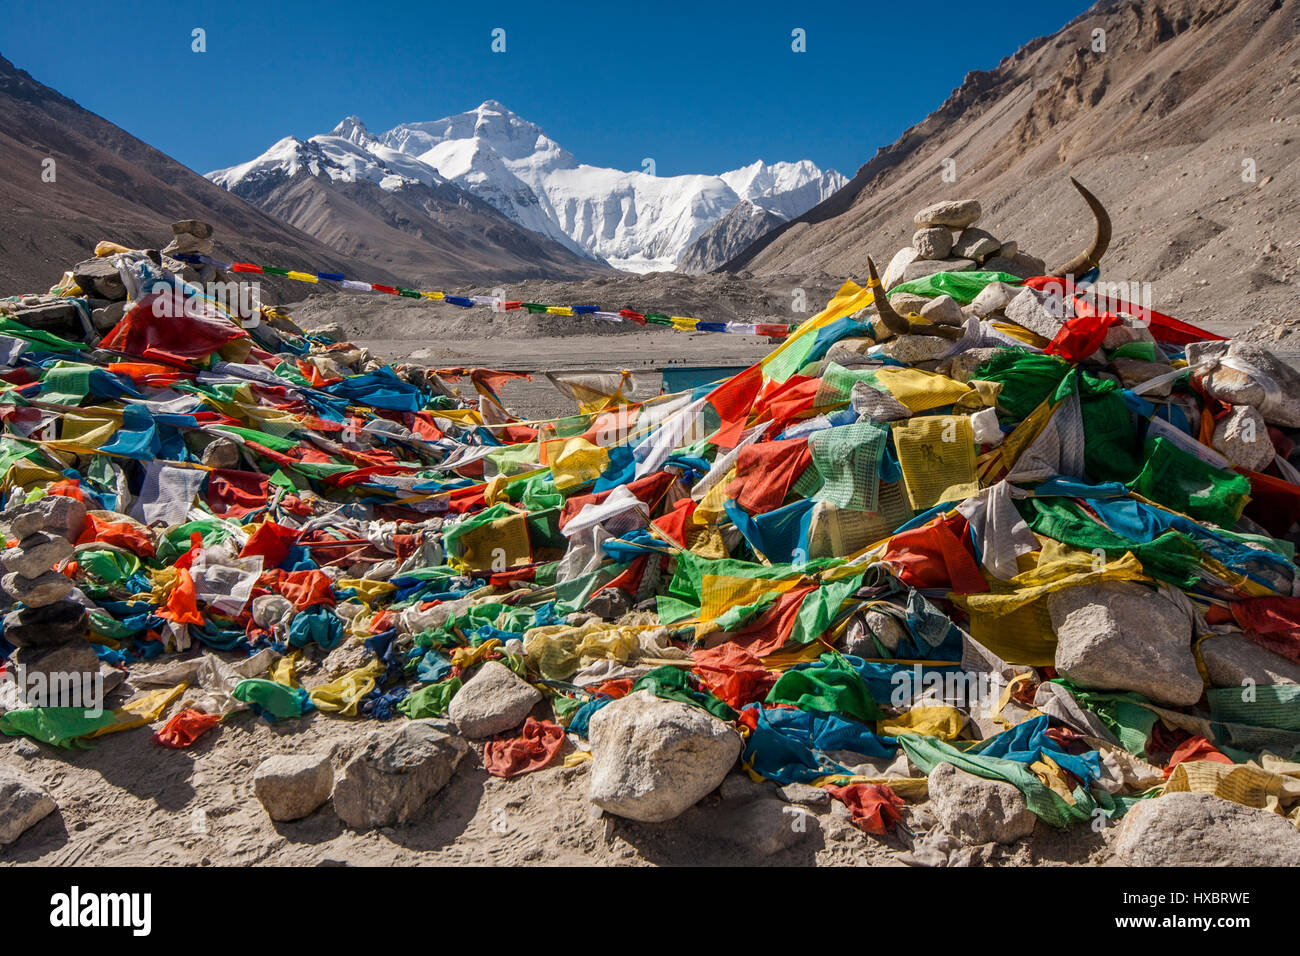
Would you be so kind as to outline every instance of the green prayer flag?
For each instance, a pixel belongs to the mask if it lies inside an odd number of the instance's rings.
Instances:
[[[802,710],[841,714],[863,723],[871,723],[879,719],[882,715],[862,677],[839,654],[825,653],[816,663],[791,669],[781,676],[771,689],[766,699],[767,703],[789,704]]]
[[[410,694],[397,704],[397,709],[411,719],[418,719],[445,716],[452,699],[462,686],[461,677],[452,677],[443,681],[425,686]]]

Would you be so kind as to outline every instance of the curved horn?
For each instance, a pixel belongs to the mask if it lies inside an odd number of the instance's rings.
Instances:
[[[878,314],[886,327],[896,335],[903,335],[908,333],[910,329],[910,322],[895,311],[888,301],[883,285],[880,280],[873,259],[868,255],[867,260],[870,281],[869,286],[873,292],[873,300]]]
[[[898,314],[889,302],[873,261],[869,255],[867,261],[870,280],[868,285],[873,291],[873,300],[877,311],[885,326],[896,335],[927,335],[940,337],[954,341],[961,339],[964,335],[964,329],[956,327],[914,322]]]
[[[1070,182],[1083,198],[1090,208],[1096,220],[1096,228],[1093,240],[1084,252],[1049,274],[1059,278],[1068,275],[1081,275],[1100,265],[1101,258],[1107,250],[1112,234],[1112,226],[1110,218],[1100,201],[1076,180],[1071,176]]]

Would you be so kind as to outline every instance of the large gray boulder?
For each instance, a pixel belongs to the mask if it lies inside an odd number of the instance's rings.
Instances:
[[[477,673],[464,684],[452,699],[448,714],[463,735],[470,738],[485,738],[516,727],[524,721],[535,704],[542,699],[542,694],[499,662],[489,661],[481,666]]]
[[[1242,687],[1248,680],[1256,685],[1300,684],[1300,664],[1279,655],[1235,633],[1207,638],[1199,644],[1199,649],[1213,687]]]
[[[334,790],[334,807],[339,818],[349,827],[360,830],[406,823],[419,815],[431,797],[448,783],[469,746],[445,721],[429,719],[385,726],[368,734],[361,750],[346,764]]]
[[[1141,801],[1126,814],[1120,825],[1113,847],[1119,860],[1129,866],[1213,866],[1217,867],[1300,866],[1300,833],[1285,817],[1225,800],[1210,794],[1179,792]]]
[[[1132,582],[1108,582],[1068,588],[1051,594],[1048,607],[1058,642],[1054,665],[1060,675],[1085,688],[1135,691],[1156,703],[1187,707],[1199,701],[1204,688],[1191,648],[1193,625],[1189,609],[1171,600],[1164,593]]]
[[[0,765],[0,846],[9,845],[19,838],[26,830],[58,808],[55,800],[41,783],[26,773]]]
[[[324,754],[285,755],[270,756],[255,769],[253,780],[254,792],[273,821],[292,821],[308,816],[328,800],[334,785],[334,776],[329,756]]]
[[[742,750],[741,738],[730,726],[700,708],[675,701],[661,699],[646,691],[639,691],[602,707],[590,718],[589,733],[593,756],[590,797],[593,803],[612,814],[643,822],[658,822],[674,818],[721,784]]]
[[[945,831],[968,845],[995,843],[1007,844],[1030,835],[1034,829],[1037,817],[1028,809],[1021,791],[1009,783],[979,777],[947,763],[941,763],[930,772],[928,783],[930,804],[936,818]]]

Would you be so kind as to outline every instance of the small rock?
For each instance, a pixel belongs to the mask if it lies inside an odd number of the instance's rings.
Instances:
[[[253,778],[254,792],[272,820],[281,821],[296,820],[308,816],[329,799],[334,783],[334,776],[328,755],[277,755],[266,759],[257,767]]]
[[[822,788],[800,783],[792,783],[780,788],[781,795],[788,803],[810,806],[825,806],[829,804],[831,799],[829,792]]]
[[[630,611],[632,606],[629,598],[626,592],[620,588],[614,587],[608,587],[589,599],[582,609],[586,612],[594,614],[606,621],[614,621]]]
[[[941,337],[932,335],[915,335],[907,334],[890,339],[882,344],[876,354],[910,365],[931,361],[939,358],[952,348],[953,343]]]
[[[28,829],[57,809],[57,804],[46,788],[32,776],[12,768],[0,765],[0,847],[12,844]]]
[[[419,815],[431,797],[447,784],[469,747],[445,721],[427,719],[386,726],[367,734],[363,747],[345,766],[334,790],[334,808],[340,819],[350,828],[361,830],[407,823]]]
[[[975,227],[971,227],[962,230],[956,241],[952,245],[952,254],[959,257],[972,259],[981,262],[998,253],[1003,249],[1002,243],[986,231]]]
[[[1022,278],[1027,278],[1042,275],[1046,272],[1045,261],[1022,252],[1018,252],[1013,256],[1008,256],[1000,253],[986,260],[983,264],[983,270],[1002,272]]]
[[[1018,287],[1013,286],[997,281],[989,284],[971,301],[970,306],[973,313],[981,318],[1003,310],[1022,290]]]
[[[934,226],[941,226],[956,229],[964,229],[978,220],[981,214],[981,207],[977,200],[947,200],[934,203],[924,208],[915,215],[914,223],[918,229]]]
[[[1263,381],[1257,382],[1247,373],[1224,366],[1217,367],[1202,381],[1208,393],[1231,404],[1256,406],[1267,422],[1289,428],[1300,427],[1300,373],[1262,347],[1238,340],[1227,342],[1191,342],[1186,349],[1186,358],[1191,365],[1206,359],[1234,358],[1273,383],[1266,391]]]
[[[11,750],[13,754],[25,760],[30,760],[42,756],[42,751],[40,746],[29,738],[23,737],[19,737],[13,743]]]
[[[965,324],[965,317],[959,304],[950,296],[945,294],[930,300],[927,305],[920,310],[921,316],[933,324],[960,326]]]
[[[12,317],[31,328],[76,339],[81,338],[84,333],[80,314],[76,306],[67,299],[58,299],[49,301],[38,302],[30,306],[18,308]]]
[[[93,309],[91,313],[91,322],[97,332],[108,332],[124,319],[126,302],[122,301],[110,303],[102,307]]]
[[[21,541],[43,531],[53,535],[58,535],[74,543],[79,539],[84,529],[86,510],[81,501],[62,495],[48,495],[34,501],[21,504],[7,509],[0,517],[9,523],[11,536]]]
[[[310,335],[327,338],[336,343],[346,341],[346,332],[339,323],[327,323],[327,324],[304,330]],[[412,354],[412,358],[419,359],[419,349],[417,352]],[[430,357],[432,353],[428,353],[424,350],[427,354],[423,357]]]
[[[72,545],[65,537],[36,533],[21,540],[17,547],[5,549],[0,555],[0,563],[6,571],[16,573],[34,579],[73,555],[74,549]]]
[[[1167,362],[1150,362],[1139,359],[1120,357],[1112,359],[1111,366],[1119,376],[1121,383],[1129,388],[1174,371]],[[1171,393],[1172,382],[1160,386],[1156,386],[1144,393],[1146,396],[1165,397]]]
[[[485,738],[516,727],[523,722],[534,705],[542,699],[542,694],[498,661],[488,661],[460,689],[453,698],[449,708],[449,716],[463,735],[472,739]]]
[[[100,662],[99,675],[102,682],[103,693],[106,696],[112,693],[125,682],[127,674],[125,670],[117,668],[105,662]]]
[[[1234,368],[1220,367],[1204,377],[1201,382],[1210,396],[1230,404],[1258,406],[1268,397],[1265,387],[1245,372]]]
[[[773,797],[764,797],[752,801],[728,813],[716,831],[718,837],[741,846],[761,856],[770,856],[808,840],[808,846],[813,847],[812,838],[820,828],[820,822],[814,814]]]
[[[103,686],[100,680],[100,663],[94,651],[84,639],[48,649],[18,648],[11,657],[20,696],[30,707],[76,707],[92,710],[103,704]]]
[[[947,374],[956,380],[963,382],[969,382],[977,369],[991,358],[998,350],[992,347],[984,347],[965,350],[952,357]]]
[[[975,262],[969,259],[953,258],[938,260],[926,260],[918,259],[903,269],[903,281],[909,281],[925,277],[940,272],[952,272],[967,271],[975,267]]]
[[[907,638],[907,633],[901,624],[891,615],[872,609],[863,613],[860,623],[856,618],[850,624],[844,642],[844,652],[849,655],[867,658],[874,658],[880,656],[876,641],[892,652]]]
[[[917,251],[919,260],[942,260],[948,258],[953,246],[952,232],[948,229],[939,227],[920,228],[913,236],[911,245]]]
[[[1004,308],[1004,313],[1007,319],[1049,340],[1055,337],[1065,322],[1065,307],[1062,298],[1054,293],[1046,293],[1030,288],[1024,288]]]
[[[190,235],[202,239],[212,238],[213,233],[213,226],[203,221],[192,219],[173,222],[171,226],[174,235]]]
[[[928,785],[932,811],[945,831],[968,845],[993,843],[1006,844],[1031,835],[1037,819],[1027,807],[1023,796],[1017,788],[1006,782],[978,777],[947,763],[941,763],[930,772]]]
[[[1141,342],[1155,342],[1154,337],[1149,328],[1132,317],[1121,314],[1121,322],[1110,327],[1102,344],[1103,349],[1111,350],[1126,344]]]
[[[591,717],[589,731],[593,755],[590,796],[593,803],[612,814],[643,822],[659,822],[674,818],[718,786],[732,768],[742,749],[740,737],[730,726],[697,707],[656,697],[647,691],[639,691],[604,706]]]
[[[875,340],[870,338],[846,338],[834,343],[826,355],[826,362],[833,362],[851,368],[862,364],[867,361],[873,361],[868,358],[868,353],[876,344]]]
[[[1161,592],[1132,582],[1108,582],[1067,588],[1050,594],[1048,608],[1058,641],[1054,663],[1059,674],[1085,688],[1135,691],[1158,703],[1180,706],[1194,705],[1201,698],[1204,686],[1192,653],[1192,621],[1188,611]]]
[[[1240,635],[1228,634],[1207,638],[1198,645],[1212,685],[1216,687],[1242,687],[1247,680],[1256,685],[1300,684],[1300,664],[1278,655]]]
[[[24,608],[11,611],[3,618],[5,640],[19,648],[47,648],[63,645],[83,638],[87,628],[87,613],[84,607],[72,600],[62,600],[37,608]]]
[[[107,300],[114,301],[126,299],[126,288],[122,282],[118,271],[109,258],[93,258],[79,263],[72,267],[73,279],[82,291],[88,295]]]
[[[901,315],[906,316],[912,313],[920,314],[922,310],[933,301],[930,297],[903,292],[899,292],[889,296],[890,305]],[[874,311],[869,308],[868,312]]]
[[[223,438],[215,438],[203,448],[201,459],[204,465],[212,468],[223,469],[233,469],[239,466],[241,459],[240,447],[233,441]]]
[[[904,281],[904,274],[907,268],[919,258],[919,253],[915,248],[908,246],[899,250],[891,259],[881,279],[884,289],[888,290]]]
[[[27,578],[12,572],[6,574],[0,580],[5,591],[16,600],[31,608],[47,606],[67,597],[73,589],[73,581],[61,572],[50,570],[34,578]]]
[[[1286,818],[1268,811],[1252,808],[1203,793],[1174,792],[1138,802],[1124,816],[1113,844],[1117,858],[1128,866],[1300,867],[1300,833]]]
[[[1217,422],[1213,434],[1211,446],[1237,465],[1252,471],[1261,472],[1273,462],[1276,452],[1263,416],[1255,407],[1247,405],[1235,405],[1229,413]]]

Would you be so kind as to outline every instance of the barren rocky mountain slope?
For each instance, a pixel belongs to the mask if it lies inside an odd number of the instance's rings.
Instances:
[[[769,234],[722,268],[761,275],[819,269],[835,275],[861,275],[867,253],[883,262],[913,234],[912,211],[942,198],[977,198],[985,211],[980,225],[1058,264],[1084,248],[1093,222],[1066,179],[1073,174],[1094,191],[1110,210],[1116,235],[1102,270],[1112,281],[1152,281],[1155,307],[1199,323],[1277,321],[1293,314],[1300,245],[1298,176],[1300,159],[1300,0],[1105,0],[1053,36],[1033,41],[989,71],[973,71],[945,103],[864,165],[849,186],[804,215]],[[955,168],[955,182],[944,181],[944,168]],[[1094,51],[1094,42],[1104,36],[1104,51]]]
[[[170,221],[197,218],[215,226],[219,256],[231,250],[224,244],[238,242],[240,255],[276,263],[308,258],[321,269],[355,270],[357,263],[215,185],[169,157],[46,86],[0,56],[0,250],[0,295],[43,290],[58,281],[68,264],[88,257],[100,239],[110,239],[132,246],[160,248],[171,239]],[[53,182],[49,180],[47,160],[53,160]]]

